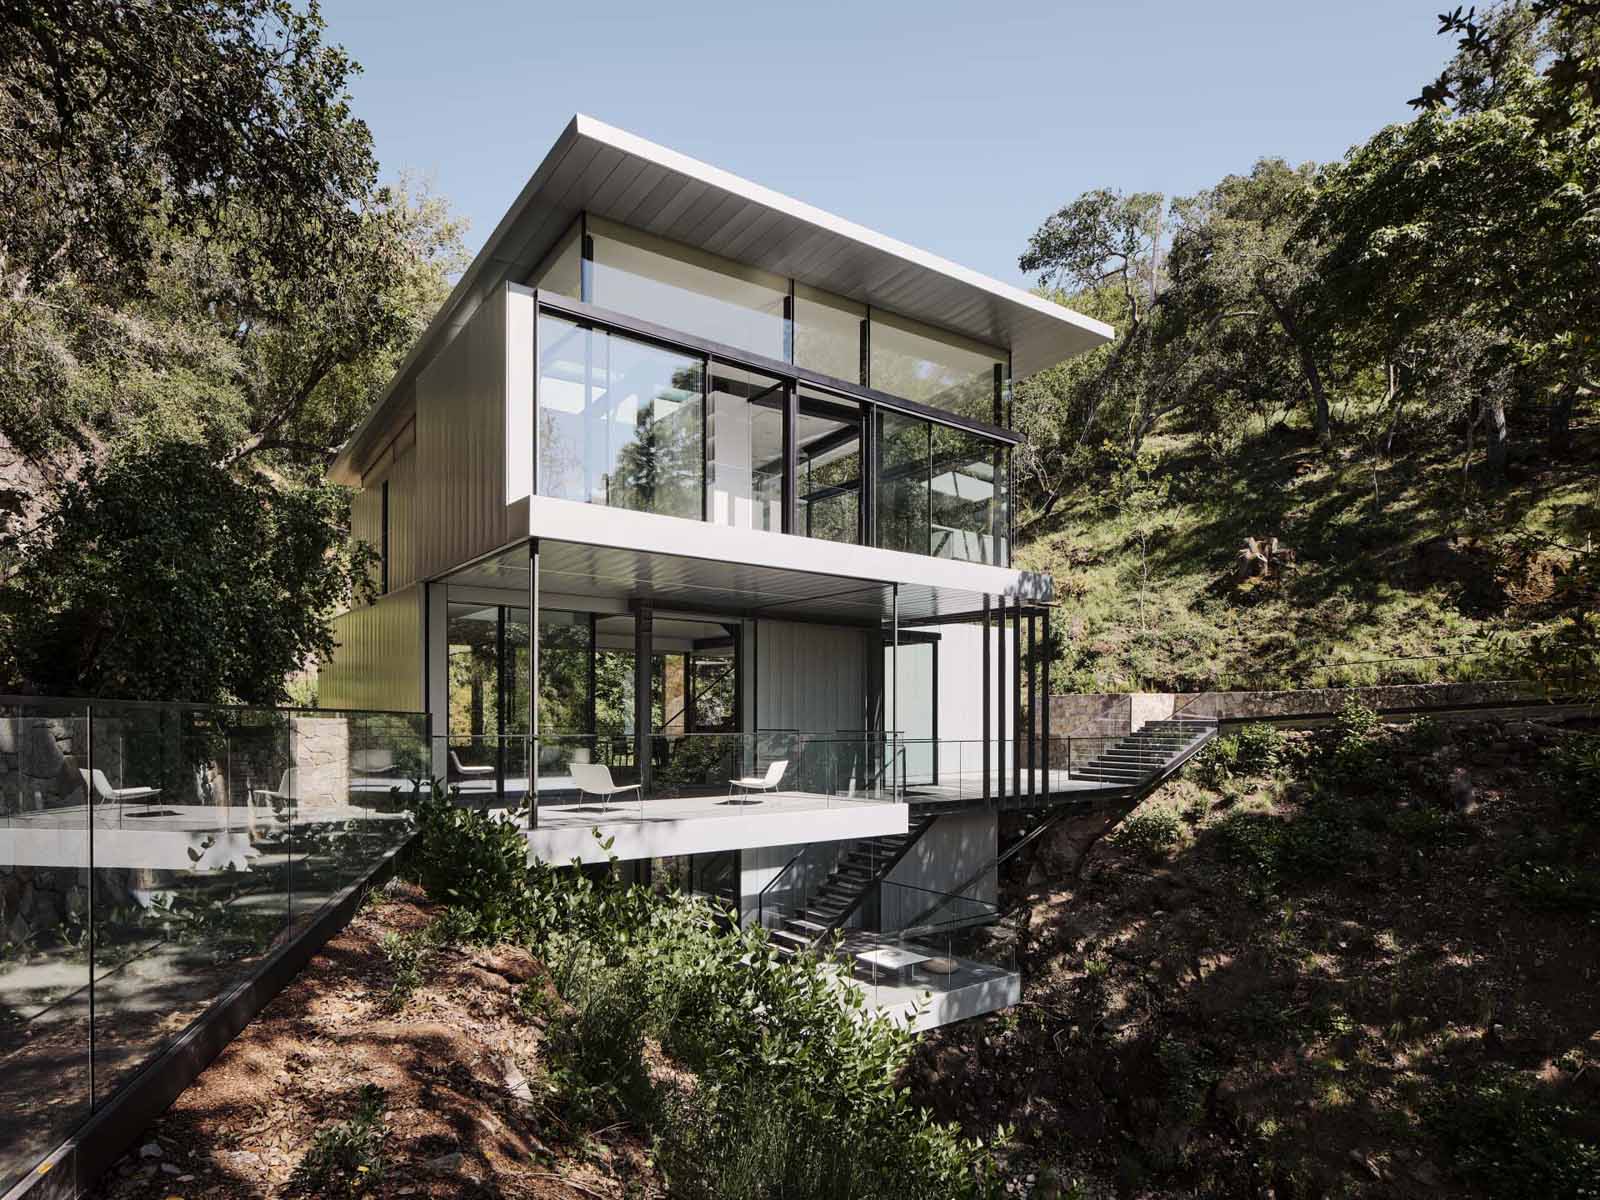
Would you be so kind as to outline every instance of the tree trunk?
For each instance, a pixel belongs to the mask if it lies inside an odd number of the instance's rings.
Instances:
[[[1508,429],[1503,400],[1499,394],[1495,393],[1485,399],[1485,418],[1486,462],[1490,475],[1497,479],[1503,478],[1508,458]]]
[[[1309,344],[1301,335],[1296,323],[1285,306],[1281,305],[1262,282],[1257,280],[1257,291],[1268,304],[1285,335],[1294,347],[1311,396],[1313,411],[1313,425],[1318,444],[1326,446],[1332,442],[1330,407],[1326,389],[1314,354]]]
[[[1553,399],[1549,413],[1548,434],[1548,447],[1551,454],[1559,456],[1569,453],[1572,445],[1571,434],[1571,420],[1576,403],[1578,392],[1574,386],[1559,391]]]

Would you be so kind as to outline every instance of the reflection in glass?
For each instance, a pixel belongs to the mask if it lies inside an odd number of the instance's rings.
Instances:
[[[1001,566],[1006,563],[1003,539],[1006,522],[1003,501],[1003,450],[998,444],[966,431],[935,425],[932,430],[931,511],[931,553],[937,556]]]
[[[576,300],[581,299],[581,240],[582,218],[575,220],[529,281],[530,285],[542,291],[553,292]]]
[[[870,316],[870,385],[877,390],[976,420],[994,423],[1008,382],[1009,356],[1002,350],[875,309]]]
[[[772,531],[780,531],[783,494],[783,426],[784,386],[781,380],[716,361],[711,366],[708,424],[709,450],[708,519],[715,524]]]
[[[788,298],[788,279],[596,217],[590,217],[588,227],[594,254],[591,304],[775,359],[787,358],[788,326],[783,309]]]
[[[929,554],[929,421],[882,409],[878,419],[877,517],[878,543],[879,547],[921,554]]]
[[[803,387],[798,398],[797,451],[797,531],[809,537],[854,544],[860,541],[861,479],[861,418],[859,406]]]
[[[703,360],[636,340],[588,328],[557,318],[542,315],[539,322],[539,492],[543,495],[695,519],[702,517],[703,441]]]
[[[864,305],[797,283],[795,287],[794,362],[799,366],[846,381],[861,383],[861,346],[862,326],[868,314]]]

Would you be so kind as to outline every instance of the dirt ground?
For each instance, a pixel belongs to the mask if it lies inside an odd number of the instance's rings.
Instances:
[[[1387,809],[1366,805],[1327,870],[1285,874],[1260,890],[1223,854],[1228,812],[1260,812],[1287,823],[1304,818],[1307,783],[1294,770],[1202,788],[1192,777],[1166,786],[1130,812],[1079,817],[1045,839],[1042,853],[1009,886],[1027,921],[1023,1003],[1006,1013],[933,1032],[922,1044],[912,1071],[913,1097],[976,1134],[1012,1124],[1020,1151],[1063,1185],[1046,1195],[1376,1197],[1508,1195],[1463,1176],[1459,1154],[1439,1140],[1454,1097],[1499,1072],[1516,1073],[1545,1102],[1570,1109],[1579,1138],[1600,1139],[1600,939],[1593,915],[1531,907],[1506,881],[1519,856],[1553,851],[1593,865],[1598,829],[1572,824],[1540,769],[1552,732],[1525,724],[1476,723],[1452,727],[1426,748],[1402,730],[1389,734],[1382,769],[1403,782]],[[1163,812],[1177,836],[1155,850],[1118,839],[1130,819]]]
[[[100,1200],[238,1200],[309,1195],[434,1198],[501,1197],[559,1198],[638,1195],[652,1190],[645,1148],[626,1127],[573,1135],[541,1100],[538,1025],[520,1015],[514,994],[522,984],[542,976],[540,965],[522,951],[437,949],[426,962],[419,987],[397,1008],[388,1001],[396,971],[380,945],[383,935],[419,930],[436,914],[409,885],[392,884],[370,898],[356,917],[239,1036],[104,1179],[94,1195]],[[310,1189],[294,1174],[317,1134],[355,1115],[364,1084],[382,1088],[382,1170]]]

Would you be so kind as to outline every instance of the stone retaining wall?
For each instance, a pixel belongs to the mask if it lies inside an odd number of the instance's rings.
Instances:
[[[1269,691],[1239,691],[1180,694],[1144,693],[1061,695],[1049,697],[1052,736],[1117,736],[1126,734],[1153,720],[1167,719],[1176,714],[1227,720],[1276,717],[1308,716],[1336,712],[1353,699],[1374,709],[1447,708],[1534,699],[1538,696],[1527,684],[1511,682],[1461,682]]]

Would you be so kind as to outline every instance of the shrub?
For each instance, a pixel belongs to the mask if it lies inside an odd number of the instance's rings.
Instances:
[[[1300,878],[1325,876],[1345,865],[1357,850],[1357,836],[1352,811],[1333,797],[1318,797],[1297,815],[1286,819],[1262,811],[1234,811],[1218,822],[1215,833],[1220,857],[1243,871],[1252,891],[1265,895],[1284,882]]]
[[[294,1172],[291,1187],[304,1195],[361,1194],[382,1178],[386,1168],[384,1144],[388,1131],[383,1121],[385,1092],[376,1085],[366,1084],[357,1091],[357,1110],[351,1118],[319,1130]]]
[[[478,939],[517,937],[544,954],[559,1001],[529,984],[518,998],[526,1016],[545,1019],[552,1083],[576,1119],[628,1118],[654,1134],[654,1153],[677,1197],[847,1196],[857,1200],[915,1195],[971,1197],[995,1194],[996,1168],[985,1147],[912,1107],[897,1080],[909,1057],[914,1035],[885,1017],[867,1013],[862,992],[840,987],[832,964],[811,956],[781,957],[760,928],[728,927],[723,914],[705,901],[622,883],[614,870],[601,877],[528,865],[522,834],[499,817],[453,807],[436,788],[422,805],[408,866],[436,900],[466,908]],[[695,1079],[685,1094],[652,1082],[642,1059],[647,1038]]]
[[[1177,815],[1166,809],[1156,808],[1130,815],[1118,826],[1111,839],[1120,847],[1150,860],[1160,859],[1178,842],[1180,835],[1180,822]]]
[[[1431,1132],[1444,1143],[1454,1170],[1466,1181],[1503,1200],[1574,1200],[1595,1195],[1595,1181],[1600,1178],[1600,1144],[1579,1135],[1574,1128],[1577,1116],[1573,1109],[1544,1097],[1531,1083],[1511,1073],[1482,1074],[1470,1083],[1450,1086],[1426,1116]]]
[[[1269,773],[1278,766],[1285,742],[1284,734],[1275,726],[1261,721],[1243,726],[1235,736],[1237,744],[1236,765],[1240,773],[1261,774]]]
[[[1202,748],[1192,761],[1195,778],[1204,786],[1214,789],[1220,788],[1232,779],[1239,757],[1239,742],[1236,735],[1217,736]]]
[[[1600,914],[1600,868],[1531,862],[1522,862],[1507,869],[1504,875],[1508,887],[1529,907],[1545,911],[1585,914]]]
[[[1600,824],[1600,735],[1566,735],[1546,752],[1543,774],[1548,784],[1554,790],[1563,809],[1575,820]]]

